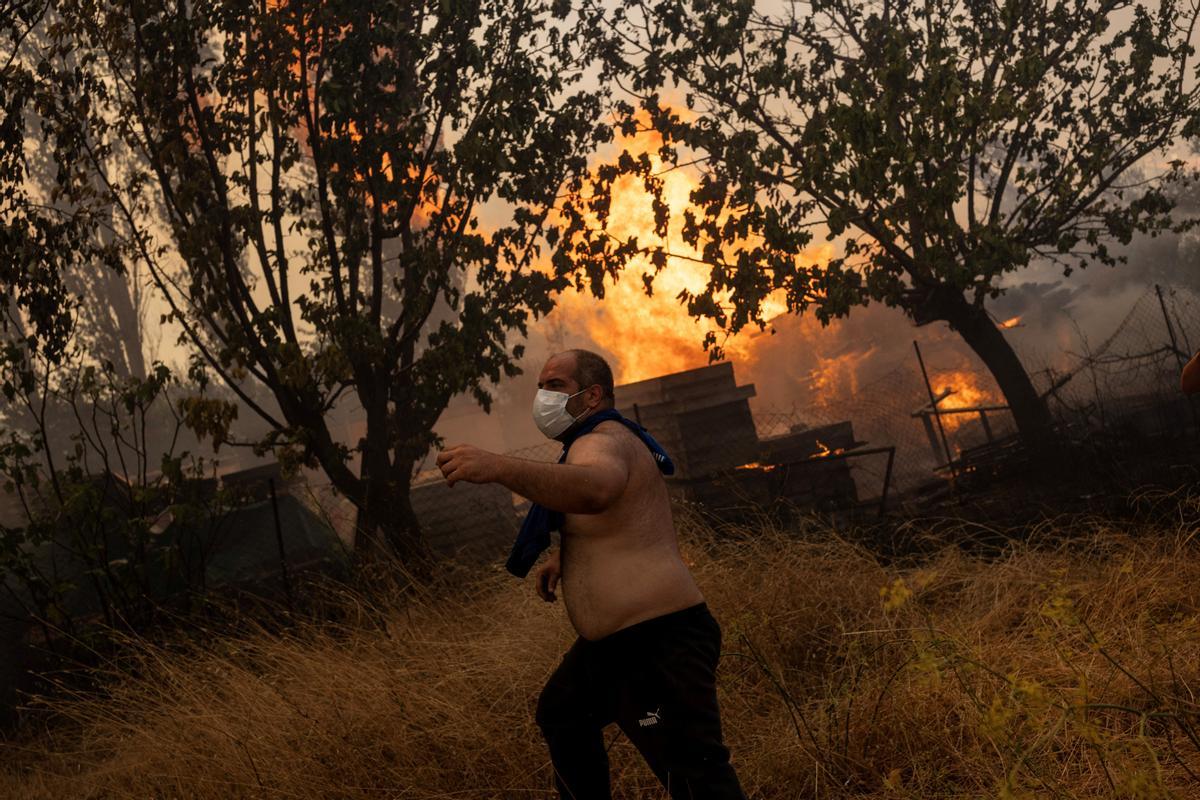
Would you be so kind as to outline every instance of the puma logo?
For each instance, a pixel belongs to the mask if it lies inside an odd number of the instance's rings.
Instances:
[[[653,712],[647,712],[647,716],[637,721],[640,727],[649,727],[658,724],[660,721],[661,706]]]

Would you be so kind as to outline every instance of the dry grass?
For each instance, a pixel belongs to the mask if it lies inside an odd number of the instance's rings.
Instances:
[[[1071,544],[1026,543],[984,560],[949,546],[915,564],[884,566],[871,554],[815,527],[799,535],[766,527],[743,539],[716,542],[693,522],[685,525],[683,549],[725,634],[719,685],[726,735],[744,786],[752,798],[1129,797],[1196,797],[1200,771],[1200,708],[1192,691],[1200,685],[1200,563],[1191,528],[1183,523],[1134,529],[1074,519]],[[7,746],[0,796],[118,798],[551,798],[549,764],[532,719],[536,693],[573,637],[560,606],[543,604],[526,585],[494,571],[422,603],[364,605],[346,623],[214,638],[203,646],[139,646],[136,659],[106,677],[107,695],[45,700],[62,721],[48,732]],[[615,798],[664,797],[630,745],[610,727]]]

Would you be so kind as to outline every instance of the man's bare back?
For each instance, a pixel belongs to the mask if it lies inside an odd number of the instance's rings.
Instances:
[[[629,478],[617,500],[597,514],[566,514],[561,537],[561,577],[567,614],[577,632],[586,639],[596,640],[635,623],[700,603],[704,599],[679,552],[666,484],[648,448],[627,428],[617,421],[605,421],[592,432],[576,440],[568,454],[567,463],[591,463],[608,458],[623,463]]]

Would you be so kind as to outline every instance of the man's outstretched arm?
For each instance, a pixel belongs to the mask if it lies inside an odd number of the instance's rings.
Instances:
[[[547,508],[565,513],[600,513],[612,504],[624,490],[629,476],[628,464],[619,443],[607,434],[581,436],[571,447],[566,463],[558,464],[535,461],[492,453],[469,445],[460,445],[445,449],[438,456],[437,463],[450,487],[460,480],[475,483],[500,483],[520,495]]]

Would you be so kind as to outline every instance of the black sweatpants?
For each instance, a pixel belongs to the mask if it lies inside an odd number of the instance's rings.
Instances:
[[[746,800],[722,740],[714,677],[720,653],[721,630],[704,601],[695,606],[637,623],[598,640],[577,639],[543,689],[538,702],[536,720],[548,744],[555,771],[555,784],[563,800],[610,799],[609,768],[602,729],[614,720],[641,753],[674,800]]]

